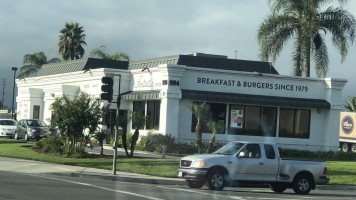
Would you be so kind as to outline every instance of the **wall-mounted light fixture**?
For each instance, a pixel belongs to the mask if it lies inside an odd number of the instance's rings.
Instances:
[[[149,72],[150,72],[150,69],[147,67],[144,68],[140,71],[143,72],[146,70]]]

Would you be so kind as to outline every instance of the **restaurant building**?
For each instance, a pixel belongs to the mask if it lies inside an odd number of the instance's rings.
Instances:
[[[18,119],[29,118],[42,119],[49,123],[52,113],[50,106],[54,99],[63,95],[77,97],[81,91],[99,97],[101,93],[101,78],[107,75],[114,78],[114,101],[117,97],[120,79],[120,90],[122,97],[120,109],[125,113],[129,111],[141,111],[149,116],[149,120],[139,133],[152,132],[171,135],[179,142],[195,141],[194,129],[196,121],[191,109],[193,104],[205,102],[209,107],[209,111],[205,114],[202,122],[203,140],[209,140],[211,134],[205,123],[210,120],[216,121],[225,125],[225,130],[216,135],[216,140],[225,142],[239,140],[243,141],[274,142],[280,147],[318,151],[337,151],[339,147],[338,136],[338,130],[339,114],[343,107],[341,98],[343,88],[347,81],[345,79],[300,77],[280,75],[270,63],[265,62],[229,59],[225,56],[196,53],[187,55],[180,55],[128,62],[124,61],[114,61],[90,58],[44,65],[35,77],[16,80],[18,91],[17,101]],[[116,109],[116,104],[112,103],[109,108]],[[129,122],[127,129],[130,133],[132,128]]]

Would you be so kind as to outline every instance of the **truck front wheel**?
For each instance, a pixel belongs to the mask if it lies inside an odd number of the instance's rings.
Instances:
[[[298,175],[294,180],[292,184],[292,187],[295,193],[298,194],[304,194],[304,195],[308,194],[311,190],[312,186],[312,183],[311,178],[304,174],[300,174],[302,175]]]
[[[204,182],[200,181],[186,180],[186,182],[189,188],[197,188],[197,189],[201,188],[204,184]]]
[[[222,172],[218,170],[214,170],[210,172],[209,172],[206,179],[206,184],[208,188],[212,190],[216,190],[220,191],[221,190],[225,187],[226,181],[224,177],[225,174]]]
[[[271,190],[276,193],[280,193],[284,192],[287,188],[287,186],[285,184],[281,183],[271,183],[270,186]]]

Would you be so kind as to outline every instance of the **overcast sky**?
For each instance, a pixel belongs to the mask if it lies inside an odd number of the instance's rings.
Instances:
[[[20,68],[25,54],[43,51],[49,59],[59,56],[57,47],[59,32],[64,26],[65,22],[77,22],[84,28],[86,36],[85,57],[87,57],[92,49],[105,45],[109,51],[124,51],[134,60],[198,52],[223,55],[234,58],[237,50],[237,58],[247,60],[258,60],[258,45],[256,39],[257,28],[269,12],[269,7],[266,0],[129,0],[10,0],[0,0],[0,64],[1,98],[2,92],[3,79],[6,79],[5,89],[5,105],[11,106],[13,79],[12,66]],[[341,57],[334,47],[329,43],[328,48],[330,63],[328,77],[337,78],[343,78],[349,81],[346,86],[343,95],[346,104],[347,96],[356,96],[356,81],[355,77],[356,71],[356,45],[351,46],[345,62],[341,64]],[[290,75],[290,56],[291,42],[284,49],[274,66],[280,74]],[[344,7],[356,16],[356,1],[348,1]],[[330,36],[328,32],[326,38],[330,41]],[[311,75],[315,76],[313,68]]]

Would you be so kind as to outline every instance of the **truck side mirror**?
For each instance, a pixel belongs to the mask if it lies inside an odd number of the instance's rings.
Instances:
[[[238,157],[239,158],[244,158],[245,156],[245,152],[241,151],[243,152],[239,152]]]

